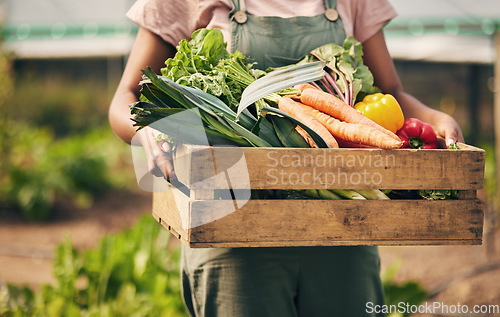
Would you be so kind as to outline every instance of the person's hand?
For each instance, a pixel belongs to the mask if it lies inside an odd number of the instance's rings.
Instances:
[[[433,121],[431,124],[434,128],[437,135],[444,138],[447,146],[454,143],[459,142],[465,142],[461,129],[459,125],[455,119],[449,115],[444,113],[440,113],[435,116]]]
[[[145,127],[137,132],[139,140],[145,151],[148,164],[148,168],[150,173],[158,177],[163,177],[168,180],[175,178],[175,174],[172,161],[171,146],[168,142],[162,141],[157,141],[156,137],[160,134],[158,131],[149,127]]]

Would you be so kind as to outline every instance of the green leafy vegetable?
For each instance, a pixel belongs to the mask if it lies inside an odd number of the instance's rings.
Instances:
[[[309,148],[309,145],[295,129],[296,125],[292,123],[292,121],[283,117],[272,115],[268,117],[273,124],[274,128],[276,131],[279,138],[285,147],[294,147]]]
[[[284,118],[286,118],[296,125],[298,125],[306,131],[311,137],[319,148],[329,148],[328,144],[314,131],[304,124],[298,120],[279,109],[274,108],[270,107],[265,107],[262,109],[262,113],[265,114],[270,113],[274,115],[278,115]]]
[[[419,190],[418,193],[422,198],[432,200],[433,200],[459,199],[459,194],[457,190]],[[451,143],[448,147],[449,149],[456,150],[460,150],[461,148],[455,143]]]
[[[436,200],[454,199],[458,199],[458,191],[454,190],[420,190],[419,193],[420,196],[425,199]]]
[[[180,142],[186,142],[185,138],[190,136],[195,139],[188,143],[197,144],[206,144],[202,138],[205,134],[219,139],[223,139],[241,146],[275,146],[281,146],[281,143],[275,134],[269,133],[262,138],[258,135],[253,134],[252,132],[233,120],[237,115],[221,101],[214,97],[208,97],[206,93],[198,89],[190,89],[185,86],[179,85],[170,80],[169,78],[157,76],[150,68],[143,71],[148,80],[142,81],[145,83],[151,83],[163,93],[159,95],[155,95],[156,98],[167,97],[166,99],[173,100],[186,109],[196,110],[196,114],[200,118],[199,122],[203,122],[203,126],[194,122],[194,114],[182,120],[187,120],[191,123],[186,125],[188,129],[182,127],[183,122],[179,122],[171,127],[164,125],[155,127],[161,132],[163,132]],[[179,114],[180,108],[173,112],[171,108],[158,107],[158,103],[154,104],[149,102],[142,101],[131,105],[131,112],[134,116],[135,125],[140,128],[151,125],[163,118],[169,117],[175,114]],[[165,129],[171,129],[169,134]],[[159,104],[167,104],[166,101]],[[251,119],[251,115],[246,117]]]
[[[346,38],[342,46],[332,43],[326,44],[312,51],[301,63],[318,60],[327,62],[327,73],[324,78],[316,82],[317,86],[335,95],[349,105],[353,106],[356,102],[361,100],[367,95],[381,91],[374,85],[374,79],[372,74],[368,67],[363,62],[363,49],[361,44],[353,36]]]
[[[241,79],[248,78],[249,71],[248,70],[251,66],[245,56],[239,52],[229,54],[221,31],[217,29],[199,29],[193,33],[191,41],[182,40],[177,47],[177,52],[175,56],[165,61],[165,67],[161,69],[162,74],[177,83],[186,86],[199,88],[203,91],[219,98],[232,109],[236,109],[238,105],[242,92],[247,85],[242,85]],[[223,60],[222,66],[216,66]]]

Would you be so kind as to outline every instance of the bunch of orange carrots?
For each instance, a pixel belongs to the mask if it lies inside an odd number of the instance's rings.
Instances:
[[[319,135],[331,148],[348,147],[373,147],[387,149],[396,149],[401,147],[403,143],[397,135],[369,119],[337,97],[327,92],[325,92],[309,84],[302,84],[295,87],[300,91],[300,95],[295,97],[285,96],[280,98],[278,105],[279,109],[285,112],[296,119],[302,122]],[[307,132],[299,128],[298,131],[310,145],[312,147],[317,147],[313,140],[307,134]]]

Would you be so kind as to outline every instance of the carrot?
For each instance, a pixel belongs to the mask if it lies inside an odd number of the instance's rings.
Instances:
[[[296,119],[302,122],[312,130],[318,134],[331,148],[338,148],[338,143],[328,130],[319,122],[313,117],[313,115],[303,108],[301,104],[286,96],[279,99],[278,105],[279,109],[285,112]]]
[[[319,89],[317,88],[311,84],[309,83],[302,83],[304,84],[299,84],[294,86],[294,88],[300,91],[302,91],[307,88]]]
[[[300,99],[303,104],[310,106],[316,109],[340,120],[351,123],[361,123],[372,127],[388,135],[394,139],[400,141],[399,137],[395,134],[376,123],[345,103],[335,96],[333,95],[315,88],[306,88],[302,91]]]
[[[305,141],[309,144],[311,148],[318,148],[317,144],[315,142],[310,136],[302,127],[298,126],[296,126],[295,130],[300,134]]]
[[[339,148],[375,148],[377,147],[358,143],[357,143],[338,138],[336,139],[339,145]]]
[[[374,128],[364,124],[343,122],[327,114],[306,105],[302,105],[302,107],[324,126],[325,126],[332,135],[336,138],[355,143],[358,143],[385,149],[393,149],[400,148],[403,143],[401,140],[395,140],[384,133]]]

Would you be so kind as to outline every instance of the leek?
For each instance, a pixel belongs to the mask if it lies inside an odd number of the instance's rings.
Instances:
[[[356,192],[357,192],[365,198],[371,200],[388,200],[390,199],[385,193],[380,190],[376,189],[368,189],[366,190],[356,190]]]

